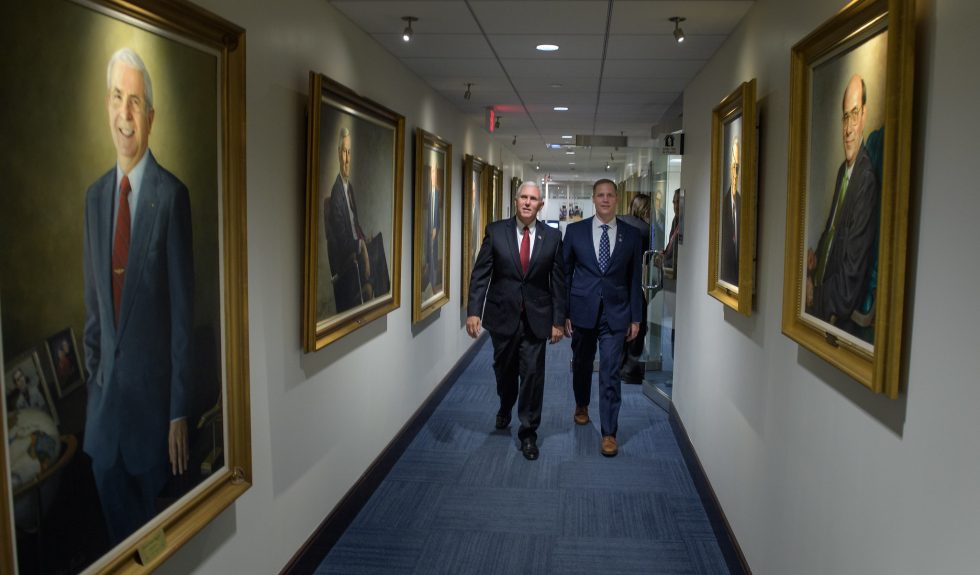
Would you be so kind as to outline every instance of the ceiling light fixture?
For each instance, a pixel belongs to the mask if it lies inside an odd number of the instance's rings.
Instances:
[[[558,51],[560,46],[553,44],[540,44],[536,46],[537,51],[549,52]]]
[[[409,42],[413,35],[412,22],[418,20],[418,17],[408,16],[400,18],[408,23],[403,32],[402,38],[405,43]]]
[[[552,88],[562,88],[563,86],[563,84],[557,83],[554,83],[550,84],[551,89]]]
[[[561,138],[564,139],[572,139],[575,137],[571,135],[562,135]]]
[[[495,130],[499,130],[500,126],[500,119],[503,117],[498,115],[495,118],[494,124],[494,128]]]
[[[471,90],[472,83],[466,83],[466,90],[463,96],[465,101],[466,100],[470,100],[472,95]]]
[[[683,43],[685,39],[685,35],[683,29],[679,27],[680,22],[684,22],[687,18],[674,16],[668,19],[673,22],[674,22],[675,26],[673,33],[675,39],[677,43]]]
[[[552,109],[555,111],[568,111],[569,108],[566,106],[556,106]]]
[[[512,146],[516,146],[517,142],[517,135],[514,135],[512,142]]]

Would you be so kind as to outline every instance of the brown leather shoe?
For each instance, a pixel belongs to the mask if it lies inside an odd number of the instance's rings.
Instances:
[[[588,424],[590,420],[587,406],[583,407],[580,406],[575,408],[574,416],[574,420],[576,424],[580,425],[584,425]]]
[[[613,457],[617,455],[618,449],[616,439],[614,436],[605,436],[602,438],[601,451],[602,455],[608,457]]]

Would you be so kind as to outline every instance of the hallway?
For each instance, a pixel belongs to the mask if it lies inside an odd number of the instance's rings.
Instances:
[[[491,346],[487,339],[392,470],[315,572],[325,574],[595,574],[725,574],[730,573],[665,413],[643,396],[640,385],[623,385],[618,457],[608,459],[600,456],[595,384],[590,412],[594,420],[584,427],[572,422],[574,403],[569,380],[570,339],[548,348],[544,412],[539,432],[540,459],[530,462],[520,455],[516,415],[508,430],[494,430],[494,418],[498,404],[493,375]]]

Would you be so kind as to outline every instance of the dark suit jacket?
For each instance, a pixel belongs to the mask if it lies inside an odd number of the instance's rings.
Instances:
[[[605,273],[600,272],[593,242],[592,225],[594,216],[567,226],[564,241],[564,261],[569,289],[567,315],[572,321],[573,325],[591,329],[597,327],[600,301],[603,305],[610,328],[616,332],[625,332],[631,323],[642,322],[642,294],[641,281],[642,239],[637,230],[621,219],[617,220],[615,244],[608,268]]]
[[[358,239],[366,239],[359,224],[353,186],[349,183],[351,202],[349,209],[346,199],[341,176],[338,174],[328,199],[324,199],[324,222],[327,244],[328,258],[331,270],[336,307],[338,313],[361,304],[361,283],[368,278],[360,278],[357,261],[358,249]],[[354,226],[351,225],[351,212],[353,212]]]
[[[731,189],[725,191],[721,203],[721,228],[719,240],[720,251],[719,256],[719,278],[728,283],[737,286],[739,277],[739,266],[738,241],[742,214],[737,211],[741,206],[740,192],[736,192],[735,198],[736,212],[738,216],[737,222],[733,221]]]
[[[813,305],[808,312],[828,322],[833,315],[840,320],[848,320],[867,291],[871,261],[879,226],[878,209],[880,188],[865,146],[862,143],[851,174],[822,278],[815,278]],[[834,200],[820,240],[821,246],[827,239],[827,233],[832,223],[834,208],[839,200],[846,164],[842,163],[836,178]]]
[[[86,193],[83,266],[86,319],[84,334],[86,367],[91,375],[88,386],[88,403],[84,447],[96,466],[105,467],[114,463],[117,450],[121,453],[128,471],[136,475],[166,461],[170,420],[188,416],[188,398],[192,352],[190,347],[193,319],[193,273],[191,216],[188,188],[172,174],[159,166],[149,151],[137,205],[122,297],[118,330],[114,325],[111,274],[112,235],[115,212],[116,167],[111,169],[90,187]]]
[[[535,336],[542,339],[550,338],[552,326],[563,326],[565,318],[565,277],[562,259],[562,246],[561,233],[540,221],[535,224],[535,237],[527,275],[522,274],[517,236],[517,218],[513,217],[488,224],[471,276],[467,315],[482,317],[483,327],[494,334],[511,335],[518,331],[522,304],[525,309],[529,326]]]

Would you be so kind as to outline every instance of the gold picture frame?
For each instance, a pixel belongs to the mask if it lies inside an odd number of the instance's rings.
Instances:
[[[488,202],[489,194],[488,190],[490,166],[481,159],[469,154],[465,154],[463,164],[463,224],[461,233],[463,238],[463,263],[461,267],[461,305],[465,309],[467,302],[471,272],[482,241],[486,226],[489,222],[489,212],[491,208]]]
[[[915,21],[913,0],[855,0],[792,48],[787,218],[782,321],[783,333],[876,393],[896,399],[900,390],[906,272]]]
[[[401,231],[402,190],[404,167],[404,117],[321,74],[311,71],[308,119],[308,143],[304,285],[304,350],[313,352],[398,308],[400,303]]]
[[[708,271],[708,294],[746,316],[751,315],[753,302],[756,248],[756,198],[757,142],[756,119],[756,79],[743,83],[717,105],[712,112],[712,136]]]
[[[9,66],[26,66],[37,98],[19,98],[24,86],[8,82],[6,102],[20,102],[1,112],[17,154],[0,144],[2,226],[16,220],[29,243],[5,243],[0,259],[0,274],[7,278],[2,296],[4,359],[44,340],[45,336],[67,325],[80,333],[96,303],[83,297],[83,246],[87,192],[112,173],[117,154],[107,124],[107,62],[124,47],[143,61],[153,84],[155,106],[148,148],[158,165],[171,172],[185,185],[191,209],[185,222],[193,226],[193,362],[191,372],[195,383],[188,424],[193,478],[174,477],[156,500],[157,514],[116,544],[106,542],[84,549],[82,565],[61,552],[79,544],[74,536],[62,546],[48,534],[38,556],[48,568],[112,574],[152,572],[249,488],[252,480],[249,389],[245,135],[245,30],[184,0],[41,0],[17,5],[0,26],[0,47]],[[23,499],[46,494],[62,472],[91,473],[87,458],[75,456],[84,447],[76,425],[85,423],[85,402],[98,378],[89,372],[85,385],[88,393],[72,393],[59,398],[62,416],[58,428],[61,454],[54,464],[12,493],[8,445],[8,418],[0,428],[0,520],[0,573],[18,573],[18,552],[34,552],[17,544],[21,531],[15,519]],[[63,509],[48,508],[77,529],[104,523],[97,504],[66,520]],[[151,224],[142,213],[157,206],[140,200],[132,242]],[[36,22],[44,22],[51,35],[38,42]],[[13,192],[28,189],[38,196],[26,203]],[[31,144],[18,133],[48,134]],[[144,178],[141,198],[156,191]],[[29,245],[48,245],[48,253],[34,253]],[[40,521],[55,520],[41,505]],[[138,253],[132,250],[128,261],[136,270]],[[66,100],[62,89],[73,85],[72,97]],[[214,466],[198,474],[208,460]],[[64,150],[53,158],[51,148]],[[197,459],[198,446],[207,454]],[[120,321],[127,321],[125,306]]]
[[[451,216],[452,144],[418,127],[415,139],[415,187],[413,217],[413,294],[412,320],[413,324],[426,318],[449,301]]]

